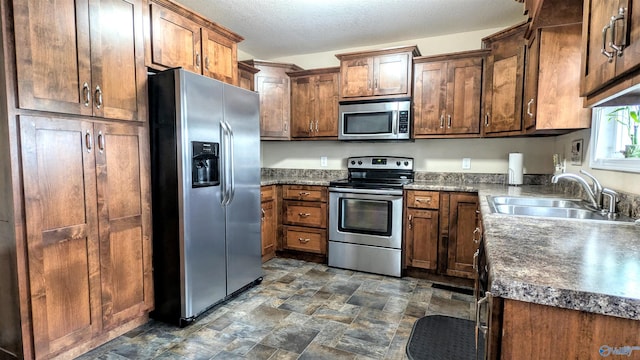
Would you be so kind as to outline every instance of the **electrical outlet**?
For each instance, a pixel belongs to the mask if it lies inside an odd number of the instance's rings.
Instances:
[[[470,169],[471,165],[471,163],[470,165],[471,159],[469,158],[463,158],[462,161],[462,169]]]
[[[325,156],[321,156],[320,159],[320,164],[322,167],[326,167],[327,165],[327,157]]]

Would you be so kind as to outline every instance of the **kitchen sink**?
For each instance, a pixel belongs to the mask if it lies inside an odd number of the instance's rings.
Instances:
[[[511,205],[516,206],[539,207],[571,208],[584,208],[584,204],[582,200],[578,199],[551,198],[533,197],[524,197],[502,196],[490,196],[489,201],[496,205]]]
[[[625,221],[632,222],[635,220],[625,216],[617,215],[613,215],[588,207],[586,202],[578,199],[549,198],[539,197],[488,196],[487,195],[488,202],[492,212],[502,214],[541,217],[608,221]]]

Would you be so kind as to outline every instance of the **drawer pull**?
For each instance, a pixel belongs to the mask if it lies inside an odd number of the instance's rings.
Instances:
[[[298,238],[299,242],[303,243],[305,244],[309,242],[311,240],[308,238]]]
[[[305,218],[311,215],[310,213],[298,213],[299,216]]]
[[[416,198],[415,201],[418,202],[424,202],[429,203],[431,202],[431,198]]]
[[[299,196],[308,196],[311,194],[308,192],[299,192]]]

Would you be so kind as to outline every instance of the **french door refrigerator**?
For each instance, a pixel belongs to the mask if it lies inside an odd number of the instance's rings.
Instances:
[[[249,91],[180,69],[171,69],[149,77],[149,95],[150,115],[153,223],[153,258],[155,309],[151,314],[153,318],[183,326],[195,320],[198,315],[247,286],[262,280],[261,259],[261,246],[259,101],[257,93]]]

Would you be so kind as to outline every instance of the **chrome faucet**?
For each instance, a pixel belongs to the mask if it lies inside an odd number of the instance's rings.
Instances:
[[[603,207],[603,188],[599,181],[592,175],[586,171],[581,169],[580,172],[582,174],[589,178],[592,182],[592,190],[595,198],[598,204],[598,209],[602,209]]]
[[[583,188],[584,192],[586,192],[589,201],[593,207],[597,210],[601,210],[601,203],[596,199],[596,195],[591,187],[584,178],[576,174],[570,173],[561,173],[563,174],[554,175],[551,180],[552,183],[555,184],[561,179],[573,180],[579,183]]]

